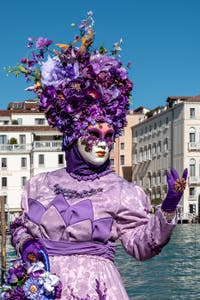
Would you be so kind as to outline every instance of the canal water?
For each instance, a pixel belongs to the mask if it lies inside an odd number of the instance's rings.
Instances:
[[[116,259],[115,262],[120,272],[130,299],[131,300],[166,300],[177,299],[192,300],[200,300],[200,224],[178,224],[175,229],[168,245],[167,244],[160,254],[150,259],[140,263],[125,253],[124,249],[120,246],[117,247]],[[7,250],[8,262],[15,257],[14,251],[8,242],[7,244]]]

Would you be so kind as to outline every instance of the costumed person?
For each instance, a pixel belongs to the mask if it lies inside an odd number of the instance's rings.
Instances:
[[[127,300],[128,296],[114,262],[116,241],[120,240],[127,253],[137,259],[142,261],[157,255],[168,242],[176,223],[176,209],[186,185],[187,168],[180,179],[175,169],[167,173],[168,191],[163,203],[156,210],[155,214],[150,213],[151,208],[149,200],[142,188],[136,184],[130,183],[115,174],[110,167],[109,153],[115,140],[126,125],[126,116],[129,106],[129,99],[133,85],[127,76],[127,70],[123,67],[118,55],[120,48],[120,42],[114,45],[114,49],[110,54],[102,46],[99,50],[91,48],[94,36],[92,12],[89,12],[86,19],[80,25],[80,33],[71,44],[57,44],[58,50],[49,51],[52,41],[41,37],[36,40],[36,51],[32,52],[32,58],[24,58],[18,68],[26,77],[28,81],[32,76],[35,81],[33,86],[28,89],[35,92],[40,100],[40,109],[44,111],[49,124],[63,133],[63,148],[66,158],[66,167],[55,171],[38,174],[31,178],[26,185],[22,199],[22,215],[11,225],[12,237],[12,244],[27,264],[32,258],[41,259],[40,249],[47,253],[50,263],[51,271],[60,277],[62,284],[62,294],[61,299],[74,300],[93,300],[97,299],[112,300]],[[33,50],[33,40],[29,38],[29,47]],[[45,53],[50,53],[46,61]]]

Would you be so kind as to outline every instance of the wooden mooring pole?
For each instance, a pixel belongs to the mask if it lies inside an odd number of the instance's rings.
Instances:
[[[5,212],[5,208],[4,197],[2,196],[0,196],[0,200],[1,214],[1,285],[5,282],[6,264],[6,227]]]

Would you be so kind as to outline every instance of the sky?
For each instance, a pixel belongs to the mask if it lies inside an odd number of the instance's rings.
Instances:
[[[71,27],[70,23],[80,24],[81,20],[85,18],[88,11],[92,10],[95,22],[95,44],[97,48],[103,44],[108,50],[113,48],[113,44],[123,38],[121,57],[124,65],[131,61],[131,68],[129,72],[129,78],[134,82],[134,88],[132,94],[132,109],[142,106],[151,109],[165,105],[168,96],[195,96],[200,94],[200,24],[199,20],[200,0],[125,0],[121,1],[111,0],[60,0],[56,1],[48,0],[36,0],[32,1],[22,0],[7,0],[2,2],[0,14],[0,34],[1,38],[0,57],[0,109],[6,109],[9,102],[17,101],[21,102],[27,99],[34,99],[34,94],[25,90],[27,84],[23,77],[17,78],[12,74],[7,77],[3,67],[14,66],[27,52],[27,38],[43,36],[52,40],[56,43],[69,43],[78,32]]]

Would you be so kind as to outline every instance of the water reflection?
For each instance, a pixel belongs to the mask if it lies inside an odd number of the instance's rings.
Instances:
[[[118,249],[116,262],[124,281],[130,299],[139,300],[144,300],[148,299],[153,300],[188,299],[200,299],[200,228],[200,224],[181,224],[176,227],[169,243],[158,256],[144,262],[140,262],[136,261],[127,255],[121,247]]]

